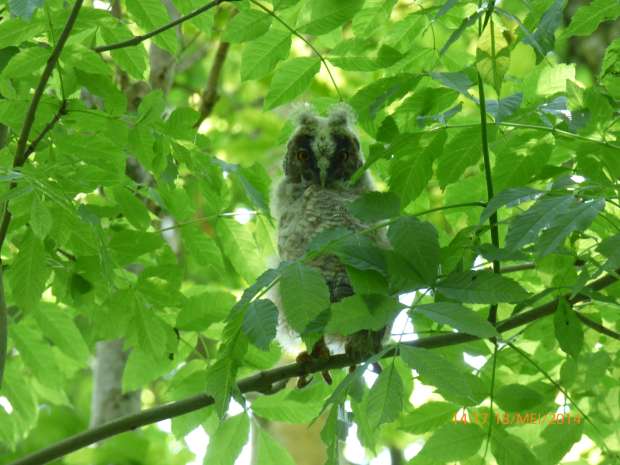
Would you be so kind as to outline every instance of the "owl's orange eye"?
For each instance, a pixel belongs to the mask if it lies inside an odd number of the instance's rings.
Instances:
[[[298,160],[304,162],[308,160],[309,156],[308,157],[308,152],[305,150],[299,150],[296,155]]]
[[[348,159],[350,155],[348,151],[346,150],[341,150],[339,153],[341,159],[345,161],[348,160]]]

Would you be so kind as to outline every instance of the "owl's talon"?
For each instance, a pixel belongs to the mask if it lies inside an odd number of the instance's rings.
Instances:
[[[331,356],[329,349],[325,343],[324,339],[320,339],[314,346],[311,352],[303,351],[296,357],[296,361],[301,364],[310,364],[318,360],[323,360],[327,359]],[[303,388],[311,382],[312,376],[308,379],[307,375],[302,375],[298,380],[297,384],[298,388]],[[331,385],[333,382],[332,378],[328,370],[323,370],[321,374],[323,378],[328,385]]]
[[[300,376],[297,381],[297,388],[301,389],[308,385],[312,381],[313,377],[309,377],[305,375],[301,376]]]
[[[328,370],[325,370],[321,372],[323,378],[328,385],[332,385],[333,381],[333,380]]]

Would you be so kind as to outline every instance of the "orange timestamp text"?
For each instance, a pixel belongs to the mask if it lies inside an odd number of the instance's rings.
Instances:
[[[487,412],[458,412],[453,415],[452,419],[452,423],[458,423],[467,424],[471,423],[481,425],[485,425],[494,420],[496,424],[508,425],[531,424],[551,425],[552,424],[581,424],[583,419],[581,415],[577,414],[548,412],[549,413],[526,412],[522,413],[518,412],[511,413],[505,412],[503,413],[497,412],[492,416]]]

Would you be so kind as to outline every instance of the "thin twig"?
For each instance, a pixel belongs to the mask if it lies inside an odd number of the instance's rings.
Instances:
[[[322,63],[325,67],[334,88],[341,102],[343,101],[343,98],[339,88],[325,59],[321,53],[317,50],[315,46],[292,27],[290,26],[283,20],[278,16],[277,16],[273,10],[271,10],[255,0],[250,0],[250,2],[257,6],[266,12],[273,17],[279,22],[293,34],[304,42],[318,57]]]
[[[130,39],[117,43],[100,46],[93,49],[97,53],[129,47],[137,45],[144,41],[178,25],[203,13],[222,3],[227,2],[240,1],[238,0],[213,0],[213,1],[193,11],[170,22],[154,30],[142,35],[137,35]]]
[[[201,96],[200,115],[197,121],[194,125],[194,128],[198,128],[203,121],[210,116],[213,109],[219,98],[219,94],[218,90],[220,78],[224,63],[226,59],[230,44],[227,42],[221,41],[217,49],[209,75],[207,85]]]
[[[176,417],[214,404],[214,399],[206,393],[161,406],[148,409],[136,414],[126,416],[68,438],[13,462],[8,465],[41,465],[112,436],[166,419]],[[319,359],[309,362],[295,363],[260,372],[239,381],[238,388],[241,393],[256,392],[271,393],[271,386],[284,380],[295,378],[302,375],[351,366],[362,361],[342,353],[325,359]],[[505,320],[497,324],[497,332],[504,332],[521,326],[549,315],[555,311],[559,298],[550,302]],[[409,346],[431,349],[459,344],[480,339],[479,337],[463,333],[449,333],[403,343]],[[616,282],[616,277],[607,275],[591,283],[588,287],[592,290],[600,290]],[[562,297],[572,303],[586,299],[586,295],[579,295],[571,298],[567,295]],[[396,347],[386,351],[384,357],[394,357],[397,351]]]
[[[620,341],[620,334],[600,324],[581,314],[576,312],[577,317],[587,326],[602,334],[613,338]]]
[[[67,112],[66,108],[67,102],[66,100],[63,100],[59,108],[54,116],[50,122],[45,126],[41,132],[30,144],[27,148],[25,152],[25,157],[28,158],[35,150],[37,146],[40,142],[45,136],[58,122]]]

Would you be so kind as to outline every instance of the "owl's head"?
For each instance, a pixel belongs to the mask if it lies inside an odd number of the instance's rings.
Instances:
[[[329,187],[350,180],[352,176],[363,164],[363,159],[358,138],[354,131],[353,127],[355,120],[352,109],[344,104],[339,104],[332,107],[327,116],[323,117],[317,115],[309,105],[305,105],[298,113],[296,118],[297,126],[287,145],[287,152],[284,162],[284,171],[286,176],[291,182],[298,183],[317,184],[325,187]]]

